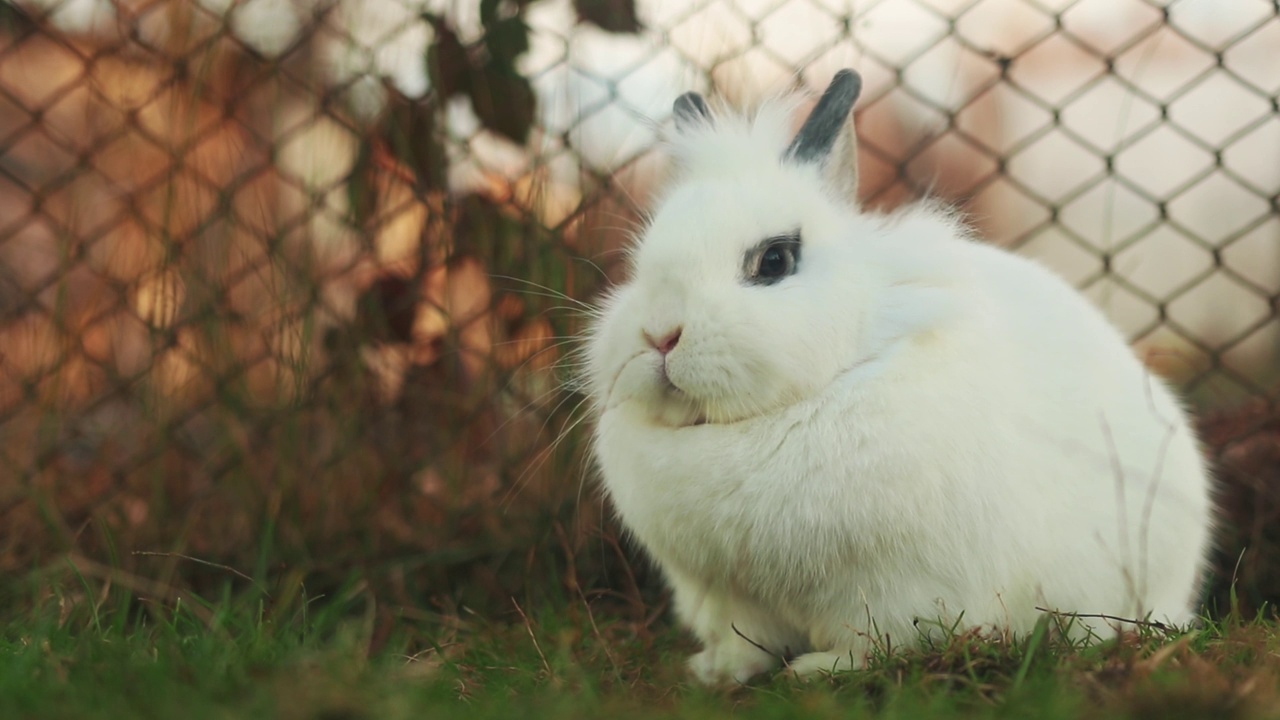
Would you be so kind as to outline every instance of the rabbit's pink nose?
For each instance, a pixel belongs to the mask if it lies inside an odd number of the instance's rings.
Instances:
[[[664,336],[666,337],[656,338],[645,332],[645,337],[648,342],[664,356],[671,352],[676,346],[681,338],[682,328],[678,328]]]

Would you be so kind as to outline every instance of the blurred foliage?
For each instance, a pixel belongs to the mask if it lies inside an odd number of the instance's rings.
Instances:
[[[589,22],[608,32],[621,33],[635,33],[640,31],[641,27],[636,11],[634,0],[574,0],[575,9],[580,22]]]
[[[416,171],[422,187],[435,189],[444,187],[445,158],[435,120],[440,106],[459,94],[467,97],[482,126],[516,143],[526,143],[536,117],[537,99],[530,82],[518,69],[519,57],[529,50],[530,32],[524,14],[532,0],[481,0],[480,14],[484,35],[473,43],[463,43],[447,18],[430,12],[422,16],[433,27],[435,38],[425,59],[435,92],[421,103],[399,98],[387,118],[387,127],[396,128],[393,144],[397,155]],[[631,33],[640,31],[633,0],[574,0],[579,21],[592,23],[610,32]]]

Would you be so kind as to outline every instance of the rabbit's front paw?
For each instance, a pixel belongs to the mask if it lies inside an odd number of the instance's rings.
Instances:
[[[824,675],[830,675],[845,672],[863,667],[863,663],[852,662],[855,656],[853,652],[812,652],[793,659],[788,666],[788,673],[797,679],[808,680]]]
[[[754,647],[740,648],[737,643],[723,645],[711,646],[689,658],[688,667],[696,679],[704,685],[715,685],[730,681],[742,684],[761,674],[773,669],[780,663],[779,659],[765,653]]]

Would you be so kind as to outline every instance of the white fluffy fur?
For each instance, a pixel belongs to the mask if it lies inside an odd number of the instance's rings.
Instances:
[[[595,449],[605,488],[627,528],[661,567],[674,592],[677,615],[705,645],[689,666],[704,682],[742,681],[778,666],[785,654],[797,675],[858,667],[876,636],[908,643],[936,620],[1028,632],[1042,614],[1036,608],[1183,623],[1191,622],[1212,528],[1211,481],[1183,408],[1163,383],[1149,374],[1103,315],[1064,281],[1028,260],[972,240],[952,215],[925,205],[887,217],[860,213],[837,189],[839,169],[781,163],[791,133],[790,102],[763,107],[753,118],[723,116],[674,140],[684,172],[663,197],[633,256],[632,278],[608,296],[588,344],[588,384],[597,420]],[[798,227],[804,236],[798,274],[772,286],[749,285],[741,278],[744,254],[763,239]],[[644,337],[664,337],[678,327],[683,334],[667,363],[672,389],[661,380],[661,356]],[[1085,619],[1077,625],[1106,635],[1115,630],[1103,620]]]

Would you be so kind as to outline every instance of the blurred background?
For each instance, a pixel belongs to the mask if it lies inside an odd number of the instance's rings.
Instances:
[[[675,96],[693,88],[741,105],[787,89],[820,90],[839,67],[856,67],[866,80],[858,109],[864,204],[886,210],[928,193],[956,203],[989,240],[1042,260],[1083,290],[1119,324],[1152,368],[1186,390],[1223,481],[1224,531],[1208,601],[1257,609],[1280,592],[1280,106],[1280,4],[1258,0],[13,0],[0,4],[0,568],[17,599],[39,597],[50,578],[78,572],[161,600],[236,584],[329,590],[360,582],[390,617],[442,618],[521,596],[606,599],[641,618],[662,612],[651,572],[617,531],[590,475],[580,397],[561,387],[586,304],[619,273],[619,253],[667,168],[659,139]]]

